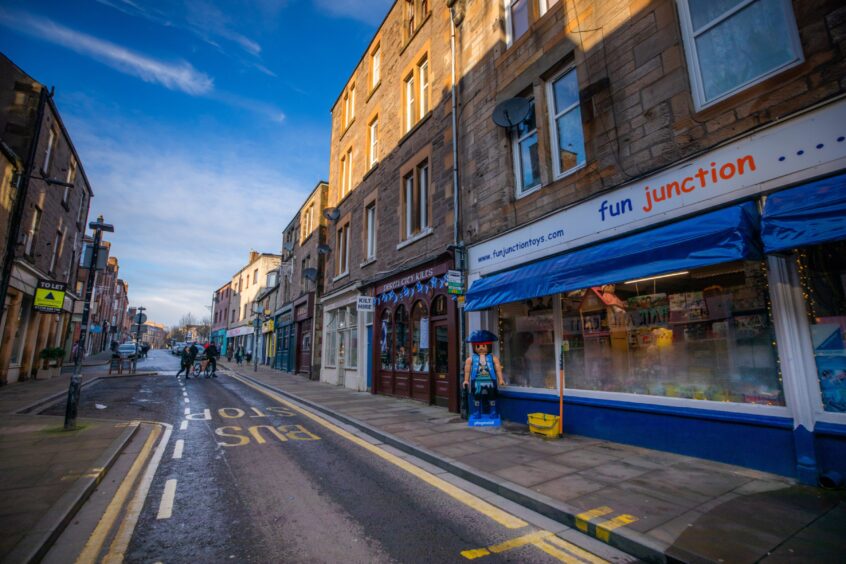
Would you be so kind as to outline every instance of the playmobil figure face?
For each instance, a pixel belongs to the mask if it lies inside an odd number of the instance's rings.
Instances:
[[[473,349],[475,353],[481,355],[485,355],[489,353],[490,343],[473,343]]]

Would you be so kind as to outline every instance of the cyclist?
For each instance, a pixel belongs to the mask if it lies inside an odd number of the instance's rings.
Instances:
[[[211,342],[206,345],[205,349],[205,353],[206,359],[211,367],[211,377],[217,377],[216,373],[217,363],[217,358],[219,354],[218,350],[214,342]]]

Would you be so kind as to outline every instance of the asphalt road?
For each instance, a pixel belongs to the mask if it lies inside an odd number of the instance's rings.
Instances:
[[[443,487],[444,482],[422,470],[404,467],[388,454],[316,416],[309,415],[222,372],[218,379],[175,379],[179,359],[165,351],[152,351],[150,358],[139,364],[139,370],[159,370],[160,376],[121,377],[100,381],[82,392],[80,416],[159,421],[173,424],[173,433],[155,477],[126,556],[127,562],[454,562],[476,557],[481,561],[534,562],[560,562],[567,549],[555,539],[538,542],[546,533],[464,492]]]

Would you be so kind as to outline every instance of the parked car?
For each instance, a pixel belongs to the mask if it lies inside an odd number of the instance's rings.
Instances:
[[[118,346],[116,353],[122,359],[132,359],[137,357],[138,353],[138,347],[136,343],[125,343]]]
[[[176,342],[171,348],[171,353],[174,355],[180,355],[182,351],[183,348],[185,347],[186,343],[182,342]]]

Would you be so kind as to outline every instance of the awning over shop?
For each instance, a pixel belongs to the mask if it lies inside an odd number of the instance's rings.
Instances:
[[[761,257],[757,240],[758,213],[752,202],[704,214],[672,224],[557,256],[475,281],[467,294],[465,309],[469,311],[483,309],[505,303],[611,283],[702,267],[741,259]]]
[[[846,175],[838,175],[773,194],[767,197],[762,218],[762,238],[766,252],[776,252],[836,240],[846,239]]]

